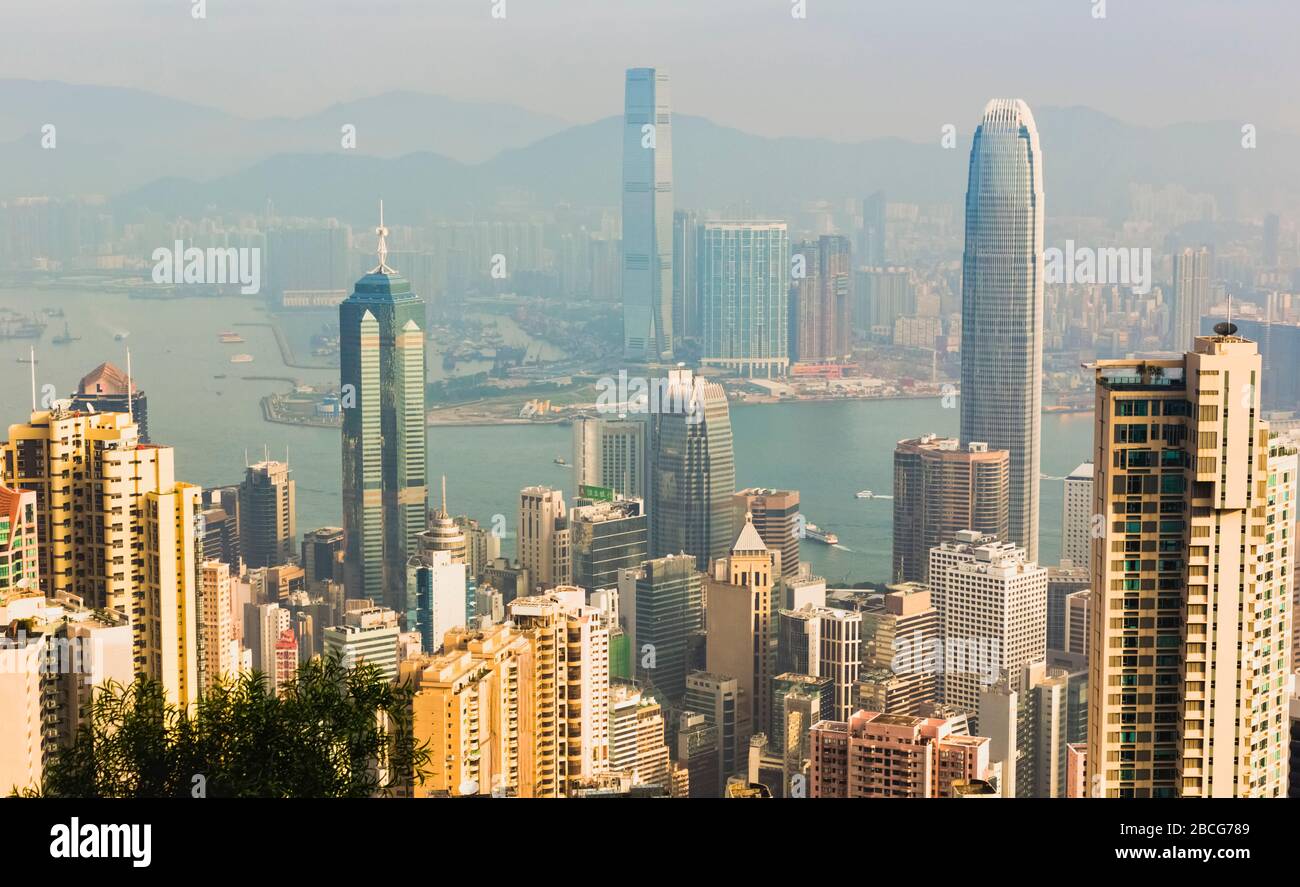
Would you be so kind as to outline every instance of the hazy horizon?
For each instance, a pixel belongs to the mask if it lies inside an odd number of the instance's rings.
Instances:
[[[949,0],[895,0],[865,5],[855,0],[804,0],[807,18],[791,17],[796,0],[655,0],[570,0],[544,8],[534,0],[505,0],[505,19],[492,18],[495,0],[474,0],[433,7],[421,0],[277,0],[206,0],[206,19],[192,18],[193,0],[161,8],[157,0],[121,0],[108,9],[87,9],[75,0],[9,0],[0,14],[0,77],[135,89],[214,108],[242,118],[296,117],[395,90],[423,93],[465,102],[511,105],[575,125],[621,113],[624,69],[642,65],[663,68],[672,76],[674,110],[758,135],[808,137],[854,142],[889,136],[929,142],[946,123],[968,133],[989,97],[1022,97],[1032,106],[1086,106],[1131,124],[1151,125],[1228,120],[1300,133],[1300,111],[1283,102],[1275,84],[1293,81],[1300,68],[1287,44],[1300,21],[1300,6],[1281,0],[1264,0],[1230,10],[1217,0],[1105,0],[1105,19],[1092,17],[1098,0],[1006,0],[992,5]],[[887,19],[888,33],[872,30]]]

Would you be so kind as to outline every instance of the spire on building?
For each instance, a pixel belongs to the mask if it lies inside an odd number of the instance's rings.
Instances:
[[[369,273],[374,274],[396,274],[395,270],[386,264],[386,259],[388,252],[386,241],[389,230],[384,223],[383,203],[382,198],[379,202],[379,226],[375,229],[378,238],[377,251],[379,264]]]

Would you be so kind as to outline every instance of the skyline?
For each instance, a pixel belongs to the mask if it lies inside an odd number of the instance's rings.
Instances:
[[[1300,5],[1263,0],[1246,16],[1210,0],[544,0],[146,0],[76,15],[72,0],[15,0],[0,21],[0,364],[11,368],[0,404],[0,653],[0,746],[0,789],[27,797],[707,798],[1300,798],[1300,513],[1300,114],[1288,102]],[[1241,831],[1189,831],[1161,810],[1173,848],[1207,861]],[[1130,807],[1097,817],[1072,808],[1064,822],[1146,839]],[[161,87],[167,94],[30,79],[53,71]],[[1081,831],[1061,852],[1108,859],[1111,843]],[[367,854],[373,874],[418,872],[403,855]],[[6,21],[52,54],[45,60],[6,36]],[[57,656],[84,643],[112,654],[89,662]],[[1040,813],[966,816],[985,829]]]

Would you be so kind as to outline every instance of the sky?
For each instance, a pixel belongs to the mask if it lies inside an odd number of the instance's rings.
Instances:
[[[1300,103],[1286,101],[1300,74],[1293,38],[1300,29],[1300,0],[819,0],[0,0],[0,77],[132,87],[221,109],[243,117],[304,116],[333,104],[398,89],[518,106],[577,123],[621,113],[624,69],[634,66],[662,67],[672,76],[674,109],[765,136],[807,136],[852,141],[888,135],[936,140],[945,123],[968,129],[991,96],[1022,97],[1034,105],[1087,105],[1128,122],[1155,124],[1226,119],[1300,132]],[[193,17],[200,2],[206,17]]]

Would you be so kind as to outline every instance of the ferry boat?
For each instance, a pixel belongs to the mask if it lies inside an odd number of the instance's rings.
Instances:
[[[219,334],[219,341],[224,344],[235,344],[242,343],[246,340],[237,333],[232,331],[224,331]]]
[[[562,457],[556,457],[553,459],[553,463],[560,466],[567,466],[566,460]]]
[[[821,529],[816,525],[812,523],[807,523],[804,528],[806,536],[811,539],[829,545],[837,545],[839,542],[838,536],[834,533],[830,531]]]
[[[230,363],[248,363],[253,362],[254,358],[251,354],[237,354],[230,357]]]

